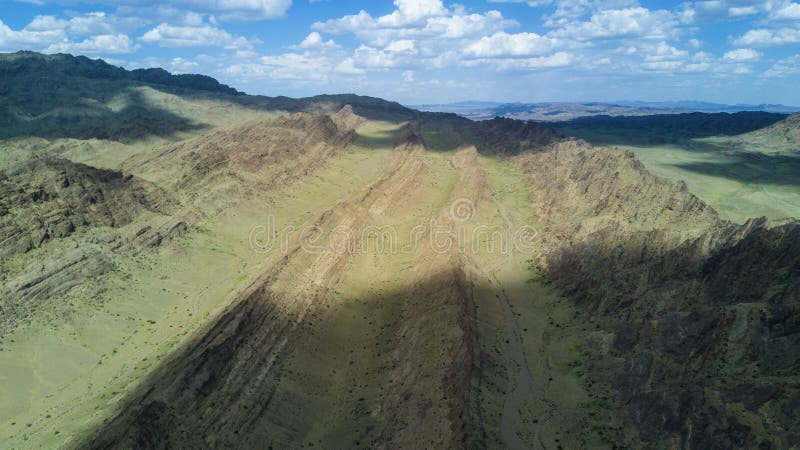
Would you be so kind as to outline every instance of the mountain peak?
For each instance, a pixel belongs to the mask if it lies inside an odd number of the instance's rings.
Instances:
[[[0,74],[4,75],[50,77],[74,76],[95,79],[125,80],[178,88],[213,92],[234,95],[244,94],[231,87],[220,83],[215,79],[209,76],[194,74],[173,74],[161,68],[154,68],[129,70],[109,64],[101,59],[91,59],[87,57],[61,53],[48,55],[30,51],[19,51],[14,53],[0,54]]]

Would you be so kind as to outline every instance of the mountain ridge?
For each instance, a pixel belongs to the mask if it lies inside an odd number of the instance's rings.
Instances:
[[[739,223],[726,220],[683,182],[657,177],[630,151],[592,145],[546,124],[507,118],[473,121],[454,114],[414,111],[395,102],[349,94],[303,98],[253,96],[143,82],[109,69],[111,78],[65,75],[58,86],[37,87],[35,71],[19,71],[0,80],[26,89],[3,92],[8,122],[0,123],[0,191],[0,250],[0,356],[6,382],[0,384],[0,433],[10,446],[89,448],[243,447],[500,448],[639,448],[788,447],[799,438],[800,307],[798,221],[755,218]],[[673,134],[738,131],[752,114],[671,116]],[[11,246],[14,236],[34,223],[29,245]],[[777,124],[794,127],[796,116]]]

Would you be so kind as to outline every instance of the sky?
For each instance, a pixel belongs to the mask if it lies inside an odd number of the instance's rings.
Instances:
[[[475,100],[505,102],[660,100],[695,100],[728,103],[800,105],[800,2],[789,0],[648,1],[627,0],[368,0],[0,0],[0,53],[20,50],[87,55],[125,68],[162,67],[174,73],[203,73],[250,94],[305,96],[327,93],[353,93],[376,96],[409,104],[442,103]]]

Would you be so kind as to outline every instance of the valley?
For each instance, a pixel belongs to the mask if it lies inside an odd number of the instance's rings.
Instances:
[[[571,448],[790,447],[797,439],[800,355],[800,230],[792,135],[796,117],[759,116],[764,122],[743,132],[628,142],[606,123],[554,126],[509,119],[471,121],[452,114],[421,112],[375,98],[342,94],[303,98],[248,96],[209,79],[112,70],[105,63],[62,55],[13,54],[0,59],[2,82],[28,93],[43,65],[70,89],[45,92],[36,103],[10,96],[4,105],[0,163],[0,314],[0,448],[25,448]],[[716,116],[713,130],[741,130],[740,117]],[[780,157],[780,170],[769,168]]]

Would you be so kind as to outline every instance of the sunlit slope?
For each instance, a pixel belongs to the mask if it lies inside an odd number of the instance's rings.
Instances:
[[[797,135],[799,129],[797,115],[787,117],[783,115],[757,112],[748,113],[686,114],[670,116],[594,118],[585,118],[559,124],[557,129],[563,134],[582,138],[596,145],[603,145],[633,152],[653,173],[671,180],[686,182],[690,190],[717,209],[722,217],[742,223],[749,218],[763,216],[777,220],[800,216],[800,187],[797,183],[797,174],[800,170]]]
[[[179,344],[256,277],[271,258],[271,253],[253,252],[248,238],[251,230],[266,223],[268,215],[275,216],[278,226],[299,226],[375,176],[387,157],[379,148],[342,147],[334,160],[301,170],[290,182],[275,185],[250,196],[216,198],[215,202],[192,201],[198,195],[190,190],[177,191],[166,185],[175,202],[168,214],[144,210],[127,222],[92,224],[67,236],[52,236],[38,248],[3,259],[4,324],[0,362],[4,369],[1,436],[14,446],[52,446],[63,442],[104,414],[107,407],[173,347]],[[349,173],[348,179],[341,179],[339,173]]]
[[[772,125],[741,136],[741,140],[748,143],[753,146],[762,146],[774,151],[782,151],[797,152],[800,148],[800,114],[794,114],[779,122]]]

